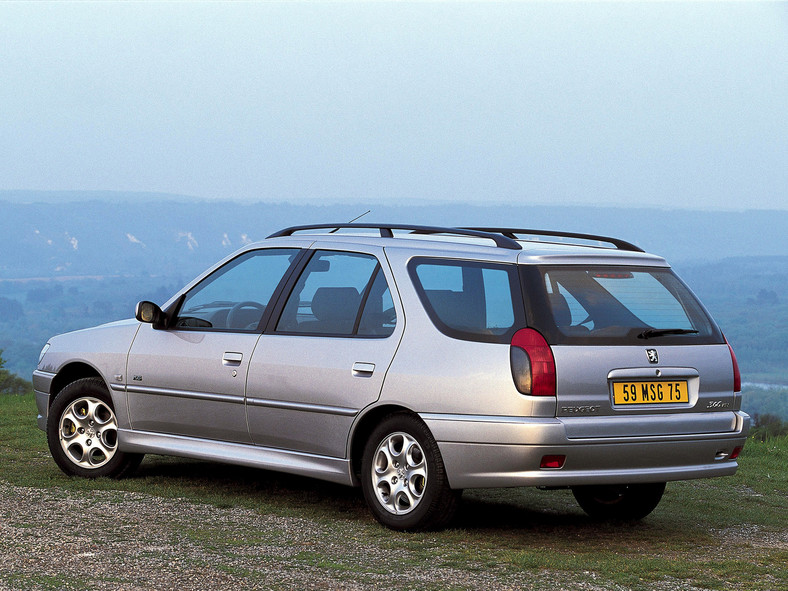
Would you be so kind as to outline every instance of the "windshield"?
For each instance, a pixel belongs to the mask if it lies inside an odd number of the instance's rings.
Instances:
[[[538,281],[544,288],[542,302],[534,302],[534,325],[544,333],[552,343],[639,344],[700,344],[724,342],[719,330],[691,292],[670,269],[646,267],[596,267],[556,266],[538,268],[538,277],[532,277],[529,282]]]

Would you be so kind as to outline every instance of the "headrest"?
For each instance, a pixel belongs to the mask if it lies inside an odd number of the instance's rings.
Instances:
[[[571,325],[571,311],[565,297],[559,293],[550,293],[549,297],[552,313],[557,327],[567,327]]]
[[[358,291],[351,287],[321,287],[316,290],[311,303],[312,312],[318,321],[331,322],[350,322],[351,330],[358,311],[360,297]]]

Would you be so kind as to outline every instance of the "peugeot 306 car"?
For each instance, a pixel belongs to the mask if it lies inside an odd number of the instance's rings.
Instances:
[[[619,239],[592,235],[510,228],[452,228],[373,224],[331,224],[288,228],[230,255],[190,283],[163,305],[140,301],[135,318],[51,338],[33,375],[40,425],[56,464],[69,475],[121,477],[136,468],[145,453],[173,455],[282,471],[360,487],[374,517],[388,528],[414,530],[445,526],[456,512],[462,489],[478,487],[570,488],[582,508],[596,519],[642,519],[658,505],[668,481],[733,475],[749,428],[749,417],[741,411],[740,376],[735,356],[716,323],[663,259]]]

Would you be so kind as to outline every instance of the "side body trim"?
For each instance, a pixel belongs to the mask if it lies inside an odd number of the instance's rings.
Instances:
[[[239,396],[211,393],[149,387],[133,386],[127,386],[126,391],[130,394],[136,393],[185,398],[239,404],[244,404],[245,400],[243,396]]]
[[[358,414],[358,410],[350,408],[311,404],[253,398],[248,398],[247,403],[252,406],[270,408],[292,410],[352,417]]]
[[[182,436],[118,429],[118,445],[121,450],[134,453],[150,453],[183,457],[228,463],[283,472],[320,479],[345,485],[354,485],[350,463],[348,459],[330,457],[242,444],[208,440]]]

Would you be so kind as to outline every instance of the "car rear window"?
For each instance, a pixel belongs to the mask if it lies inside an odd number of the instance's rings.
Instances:
[[[410,273],[425,309],[436,327],[445,334],[454,338],[487,342],[508,342],[516,329],[524,326],[524,316],[516,266],[484,262],[432,259],[415,259],[410,266]]]
[[[542,301],[535,306],[542,311],[532,321],[552,343],[643,344],[696,344],[724,342],[719,330],[691,292],[670,269],[646,267],[597,267],[556,266],[538,268],[538,274],[526,281],[535,298]]]

